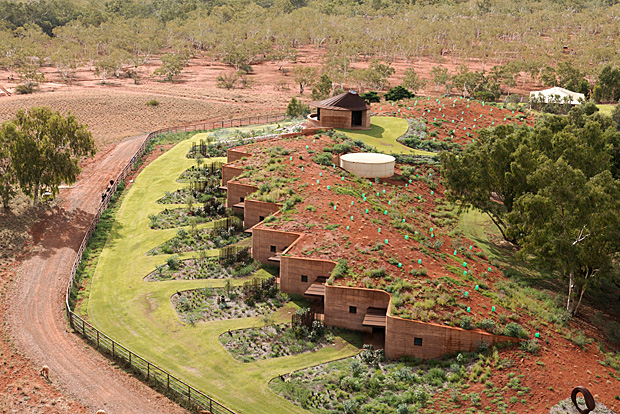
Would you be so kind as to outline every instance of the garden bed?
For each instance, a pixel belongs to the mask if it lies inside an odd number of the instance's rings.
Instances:
[[[280,395],[315,413],[354,413],[358,414],[385,413],[418,413],[434,404],[433,399],[444,390],[452,389],[449,402],[444,403],[442,411],[423,411],[427,412],[455,412],[464,405],[481,408],[481,394],[476,392],[466,393],[464,383],[468,381],[486,381],[490,376],[488,367],[499,364],[500,360],[497,351],[487,357],[481,356],[477,363],[473,365],[473,355],[459,354],[456,358],[440,361],[436,360],[421,364],[413,358],[397,361],[385,360],[382,350],[373,350],[371,346],[367,346],[356,356],[319,365],[276,378],[270,384],[271,388]],[[524,393],[530,391],[523,389]]]
[[[192,324],[196,322],[205,321],[223,320],[270,315],[288,301],[288,296],[280,291],[272,278],[257,282],[259,287],[233,287],[228,280],[224,288],[208,288],[178,292],[172,296],[171,300],[180,318],[184,322]]]
[[[315,351],[334,342],[334,335],[331,329],[325,327],[321,321],[315,321],[312,331],[303,325],[293,327],[291,324],[281,325],[274,324],[272,319],[265,317],[265,326],[231,331],[220,335],[220,342],[235,359],[242,362],[248,362],[297,354],[305,352]]]
[[[204,250],[215,249],[235,244],[246,238],[250,237],[250,235],[240,230],[240,223],[235,222],[227,227],[220,227],[187,231],[184,229],[180,229],[175,237],[149,251],[146,255],[169,254],[173,254]]]
[[[154,229],[164,229],[199,224],[212,221],[220,218],[233,216],[232,210],[225,207],[224,200],[221,199],[211,198],[212,199],[204,203],[203,207],[193,207],[193,205],[186,208],[165,209],[156,215],[149,215],[149,228]]]
[[[206,165],[207,166],[193,166],[186,170],[175,180],[180,183],[185,183],[195,181],[199,181],[211,183],[216,183],[215,187],[219,186],[222,178],[222,173],[221,168],[223,164],[219,162]]]
[[[183,260],[179,260],[177,255],[172,256],[162,265],[156,266],[156,270],[150,273],[145,277],[145,281],[189,280],[200,279],[224,279],[249,276],[260,268],[260,264],[252,259],[249,253],[249,249],[245,248],[236,255],[241,259],[234,262],[228,259],[207,257],[203,254],[202,257]]]
[[[194,190],[188,187],[180,188],[173,192],[166,191],[164,196],[157,201],[158,204],[177,204],[200,203],[205,203],[217,198],[223,198],[224,194],[218,189],[212,190],[208,189],[204,192]]]

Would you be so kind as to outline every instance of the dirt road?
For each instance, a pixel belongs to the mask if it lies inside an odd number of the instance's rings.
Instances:
[[[7,321],[12,342],[37,366],[49,365],[51,381],[65,393],[87,407],[90,413],[103,408],[108,414],[121,413],[182,413],[186,411],[111,364],[109,360],[99,354],[77,336],[69,332],[64,311],[65,290],[77,250],[100,201],[100,196],[110,179],[115,178],[135,152],[145,137],[141,135],[133,137],[105,149],[85,165],[77,183],[70,188],[62,189],[60,207],[48,213],[33,229],[34,254],[24,261],[17,280],[8,300]]]

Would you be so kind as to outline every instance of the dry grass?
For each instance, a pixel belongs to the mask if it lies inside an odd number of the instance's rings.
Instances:
[[[164,96],[149,93],[94,89],[89,90],[61,91],[28,95],[13,96],[9,99],[3,98],[0,108],[0,122],[11,119],[19,109],[35,106],[48,106],[63,113],[72,112],[82,122],[88,124],[99,147],[115,142],[123,138],[165,127],[195,122],[216,117],[235,117],[242,116],[240,107],[222,103],[212,103],[188,98]],[[157,99],[161,104],[155,107],[145,105],[150,99]]]

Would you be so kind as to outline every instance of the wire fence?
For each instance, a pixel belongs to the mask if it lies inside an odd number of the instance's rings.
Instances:
[[[119,362],[138,376],[146,381],[152,387],[166,394],[174,400],[189,408],[205,410],[213,414],[235,414],[235,412],[216,401],[203,392],[195,388],[144,358],[138,355],[100,331],[72,311],[70,304],[70,294],[74,284],[74,279],[84,251],[99,222],[103,211],[107,208],[112,196],[116,191],[119,183],[125,180],[145,151],[150,141],[162,134],[237,127],[281,121],[285,119],[285,114],[266,114],[237,119],[210,121],[189,125],[162,129],[149,133],[135,154],[119,174],[102,201],[82,241],[72,268],[66,292],[66,306],[67,316],[71,327],[104,354]],[[256,137],[250,140],[257,141]]]

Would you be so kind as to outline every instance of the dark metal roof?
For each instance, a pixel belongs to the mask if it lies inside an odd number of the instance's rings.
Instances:
[[[320,101],[311,102],[310,106],[332,110],[355,111],[366,110],[370,108],[362,98],[354,91],[351,91]]]

